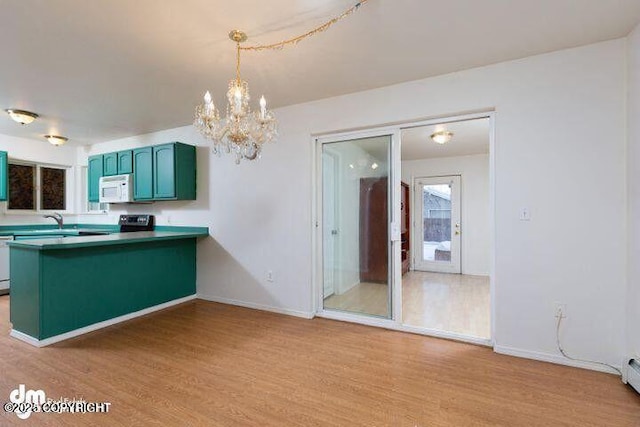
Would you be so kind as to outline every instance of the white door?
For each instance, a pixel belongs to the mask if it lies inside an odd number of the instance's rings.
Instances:
[[[322,192],[323,220],[325,225],[323,228],[323,257],[324,261],[323,276],[324,277],[323,284],[324,289],[323,294],[325,298],[335,293],[336,275],[337,242],[338,230],[336,210],[337,187],[336,176],[336,160],[335,156],[325,151],[322,155],[323,185]]]
[[[462,229],[460,207],[460,187],[461,179],[459,175],[423,178],[414,179],[414,193],[415,197],[413,219],[414,217],[414,252],[416,256],[414,260],[414,270],[449,273],[461,273],[461,237]]]

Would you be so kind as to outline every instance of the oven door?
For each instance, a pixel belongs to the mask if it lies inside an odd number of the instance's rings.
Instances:
[[[122,185],[117,182],[105,182],[100,184],[100,192],[99,199],[100,203],[115,203],[122,202],[123,196]]]

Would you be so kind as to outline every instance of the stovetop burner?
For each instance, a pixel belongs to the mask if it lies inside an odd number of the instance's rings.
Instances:
[[[121,232],[153,231],[155,226],[155,222],[154,215],[142,214],[137,215],[120,215],[119,219],[120,231]]]

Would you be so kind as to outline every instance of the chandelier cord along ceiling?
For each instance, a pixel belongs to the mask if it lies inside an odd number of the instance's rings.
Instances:
[[[245,46],[240,45],[247,40],[247,35],[241,31],[235,29],[229,33],[229,38],[236,43],[236,78],[230,81],[227,93],[227,108],[225,117],[220,117],[220,111],[215,107],[210,91],[205,92],[204,103],[196,107],[194,125],[205,138],[212,141],[214,154],[220,155],[223,151],[227,153],[233,153],[237,165],[242,159],[253,160],[260,158],[263,144],[267,142],[274,141],[277,136],[277,122],[272,111],[267,109],[266,99],[262,96],[259,103],[260,111],[252,112],[249,103],[250,99],[248,83],[241,78],[240,67],[240,57],[241,51],[281,50],[286,46],[296,44],[303,40],[326,30],[339,21],[353,13],[370,0],[361,0],[340,15],[301,35],[272,44]]]

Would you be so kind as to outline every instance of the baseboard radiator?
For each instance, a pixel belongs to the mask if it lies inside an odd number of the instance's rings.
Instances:
[[[630,359],[628,366],[627,383],[633,387],[640,394],[640,360],[636,359]]]

